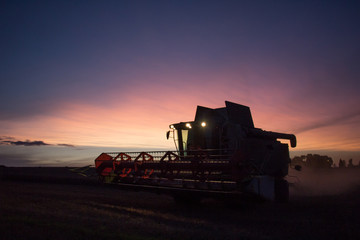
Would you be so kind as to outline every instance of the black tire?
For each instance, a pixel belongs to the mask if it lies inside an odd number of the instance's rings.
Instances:
[[[194,196],[190,194],[191,195],[183,194],[173,194],[174,202],[175,200],[176,204],[183,205],[188,205],[186,206],[193,205],[199,205],[201,202],[202,198],[199,196]]]
[[[104,176],[100,175],[98,177],[98,182],[102,184],[103,182],[104,184]]]
[[[289,185],[287,181],[283,179],[276,179],[275,182],[275,200],[276,202],[285,203],[289,201]]]

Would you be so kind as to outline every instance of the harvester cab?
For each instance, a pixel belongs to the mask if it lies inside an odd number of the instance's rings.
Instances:
[[[230,153],[242,156],[238,163],[244,165],[251,165],[258,170],[258,174],[269,174],[275,177],[283,177],[287,175],[288,171],[288,165],[290,161],[288,147],[288,145],[278,141],[278,139],[285,139],[290,140],[291,147],[296,147],[296,137],[292,134],[288,134],[265,131],[259,128],[255,128],[249,107],[226,101],[225,103],[226,107],[214,109],[198,106],[196,111],[195,120],[191,122],[182,122],[170,125],[170,128],[173,133],[175,145],[182,156],[197,150],[216,150],[220,153]]]
[[[224,107],[215,109],[199,106],[197,108],[194,121],[174,123],[170,125],[170,130],[167,134],[168,139],[172,132],[177,151],[153,152],[132,152],[102,153],[95,161],[97,171],[102,181],[119,184],[125,183],[146,185],[146,189],[155,189],[158,193],[160,188],[165,187],[167,192],[178,192],[185,193],[190,196],[196,189],[196,194],[203,196],[210,194],[229,192],[236,194],[249,193],[271,200],[287,201],[289,195],[288,182],[283,178],[287,175],[290,161],[288,144],[278,141],[281,139],[290,141],[291,148],[296,146],[296,137],[292,134],[265,131],[259,128],[255,128],[249,107],[226,101]]]

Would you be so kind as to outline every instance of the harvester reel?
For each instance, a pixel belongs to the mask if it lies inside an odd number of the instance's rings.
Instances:
[[[142,164],[146,162],[154,162],[153,158],[154,157],[149,154],[145,152],[143,152],[138,155],[140,156],[137,156],[134,162],[134,167],[136,175],[137,173],[138,175]],[[145,169],[143,174],[141,177],[144,179],[148,179],[153,174],[154,170],[155,169]],[[142,160],[139,160],[140,159]]]
[[[180,160],[179,156],[170,151],[168,151],[160,160],[160,164],[162,165],[161,170],[161,176],[167,177],[168,179],[172,180],[174,179],[180,174],[181,170],[175,170],[167,168],[167,166],[171,166],[171,162],[172,163]],[[165,161],[166,157],[168,159]],[[169,162],[170,164],[168,164]],[[175,171],[175,175],[174,173]]]
[[[126,162],[131,162],[131,156],[125,153],[119,153],[114,159],[113,165],[114,163],[114,169],[116,169],[116,165],[119,165]],[[118,175],[122,178],[126,177],[131,173],[132,169],[132,168],[124,168],[120,171],[122,172]],[[120,159],[120,161],[116,161],[119,157]]]

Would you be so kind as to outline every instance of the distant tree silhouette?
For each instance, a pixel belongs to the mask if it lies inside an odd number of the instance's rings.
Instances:
[[[307,162],[309,167],[320,168],[329,168],[332,166],[333,162],[332,158],[325,155],[326,156],[322,156],[317,154],[311,155],[313,154],[308,154],[307,157]]]
[[[291,161],[291,165],[294,166],[298,165],[303,166],[305,166],[306,157],[303,155],[301,156],[295,156]]]
[[[354,160],[350,159],[349,158],[348,164],[348,168],[353,168],[356,166],[354,166],[352,161]]]
[[[324,155],[324,156],[316,154],[307,154],[306,156],[304,155],[300,156],[296,156],[292,159],[291,164],[292,165],[294,166],[297,165],[305,166],[315,168],[331,168],[333,164],[333,161],[331,157]]]
[[[340,159],[339,162],[339,168],[345,168],[346,166],[345,160]]]

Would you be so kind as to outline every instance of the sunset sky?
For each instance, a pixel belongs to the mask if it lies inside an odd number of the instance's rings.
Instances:
[[[223,107],[226,100],[250,106],[255,126],[265,130],[296,134],[299,146],[291,150],[293,154],[322,152],[338,158],[342,152],[344,157],[353,157],[356,164],[360,158],[360,1],[167,1],[64,1],[1,1],[0,6],[0,164],[11,166],[44,165],[73,165],[90,164],[103,151],[174,149],[173,142],[164,137],[170,123],[193,120],[197,104],[213,108]]]

